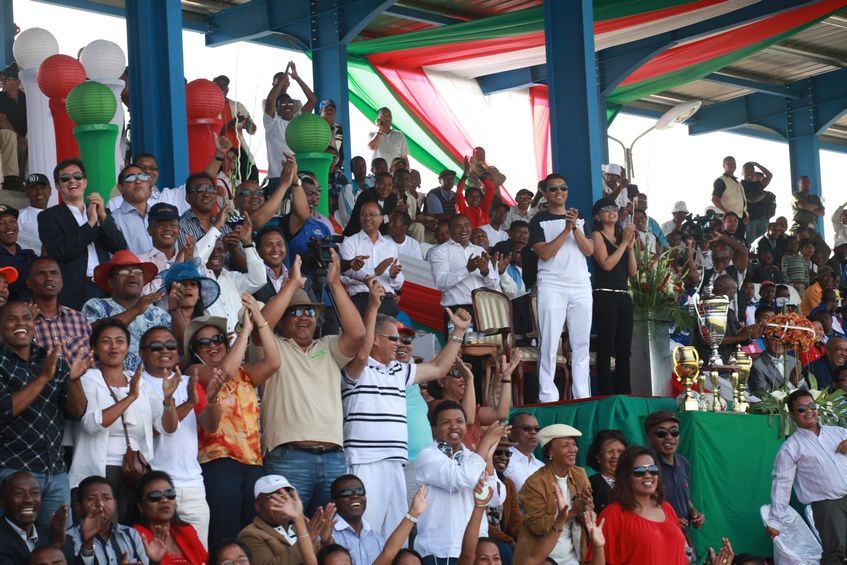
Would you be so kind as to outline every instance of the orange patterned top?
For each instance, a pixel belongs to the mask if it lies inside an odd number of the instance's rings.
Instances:
[[[257,392],[243,366],[236,375],[227,380],[217,397],[221,414],[220,425],[216,433],[207,433],[201,428],[199,432],[199,463],[203,463],[222,458],[230,458],[247,465],[262,465],[263,461],[260,447],[259,406]]]

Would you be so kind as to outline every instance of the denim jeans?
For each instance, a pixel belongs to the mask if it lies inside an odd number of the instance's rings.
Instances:
[[[71,518],[70,507],[71,501],[68,477],[66,472],[52,475],[29,472],[38,481],[41,492],[41,503],[37,523],[49,529],[49,522],[52,515],[63,505],[69,505],[68,516],[66,526],[71,527]],[[0,485],[9,476],[20,470],[3,467],[0,471]],[[4,515],[1,507],[0,508],[0,518]]]
[[[210,553],[216,549],[216,543],[226,538],[235,538],[238,532],[252,521],[255,515],[253,490],[255,483],[263,474],[262,467],[255,465],[247,465],[230,458],[219,458],[201,465],[210,517],[208,535]]]
[[[346,461],[342,451],[331,452],[318,455],[282,445],[265,454],[264,461],[265,474],[278,474],[286,478],[298,492],[304,507],[304,511],[307,516],[311,516],[319,506],[325,507],[331,500],[330,493],[330,486],[337,477],[347,473]]]

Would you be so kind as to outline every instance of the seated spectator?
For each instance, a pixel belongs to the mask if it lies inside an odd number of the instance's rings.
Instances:
[[[192,320],[187,327],[183,340],[188,375],[196,370],[200,384],[204,386],[208,398],[214,391],[213,381],[218,372],[227,376],[226,382],[219,392],[220,422],[216,432],[210,434],[200,427],[199,433],[199,461],[202,469],[207,501],[210,509],[209,539],[213,541],[233,536],[251,521],[255,512],[249,494],[254,484],[261,475],[263,459],[260,445],[259,404],[255,387],[262,385],[279,366],[279,357],[272,345],[273,333],[262,316],[254,299],[245,293],[242,297],[245,308],[241,320],[242,328],[231,348],[226,336],[226,321],[221,317],[205,316]],[[263,358],[253,363],[243,363],[250,334],[255,327],[258,333],[258,346],[263,347]]]
[[[162,543],[150,544],[134,528],[118,523],[116,495],[111,483],[105,477],[93,475],[82,480],[76,490],[75,499],[80,517],[79,522],[67,531],[64,548],[65,557],[71,563],[118,563],[122,560],[126,563],[139,563],[147,565],[151,562],[148,551],[160,557]],[[158,558],[151,561],[158,562]]]
[[[756,324],[742,326],[734,308],[730,306],[727,316],[727,323],[725,335],[719,346],[719,355],[726,361],[736,349],[737,344],[746,345],[752,340],[760,336],[763,329]],[[732,304],[735,300],[737,292],[737,285],[730,275],[721,275],[715,281],[713,287],[713,294],[726,296]],[[711,354],[711,348],[705,344],[700,332],[692,332],[692,343],[698,350],[702,359],[708,359]]]
[[[823,390],[829,388],[835,380],[835,376],[838,370],[847,363],[847,339],[840,337],[834,337],[827,342],[824,355],[823,357],[808,364],[804,370],[804,374],[808,388]],[[813,376],[816,382],[811,382],[810,376]]]
[[[37,548],[55,544],[60,547],[64,538],[64,518],[56,531],[51,517],[51,530],[36,522],[41,506],[41,490],[38,480],[28,472],[18,471],[7,475],[0,485],[5,519],[0,520],[0,562],[11,564],[27,563],[31,553]],[[67,513],[67,505],[56,514]]]
[[[347,225],[350,219],[352,211],[359,194],[369,188],[366,175],[367,169],[367,165],[365,159],[361,156],[356,156],[351,159],[350,166],[353,177],[351,182],[342,187],[339,199],[338,210],[335,215],[336,220],[343,226]]]
[[[393,117],[390,108],[383,107],[378,110],[375,122],[377,130],[370,133],[370,139],[367,147],[373,151],[373,159],[382,158],[388,163],[392,164],[396,158],[407,159],[409,152],[405,136],[401,131],[392,128],[392,121]],[[407,161],[403,168],[408,168],[408,163]]]
[[[385,544],[385,539],[379,531],[374,529],[363,516],[367,508],[368,503],[364,484],[354,473],[337,477],[330,487],[332,499],[335,504],[337,512],[332,534],[331,541],[348,550],[353,565],[370,565],[376,562]],[[329,544],[329,539],[323,541]]]
[[[686,201],[676,201],[672,209],[672,219],[661,224],[661,229],[666,236],[669,236],[672,231],[682,231],[682,226],[689,212],[688,211]]]
[[[21,90],[21,84],[18,74],[18,67],[16,63],[12,63],[2,71],[2,92],[0,92],[0,153],[2,153],[2,166],[3,188],[9,190],[19,189],[21,180],[19,176],[25,165],[25,161],[20,161],[20,155],[26,155],[27,140],[26,96]]]
[[[129,371],[133,371],[140,366],[138,347],[141,336],[150,328],[156,326],[171,326],[171,313],[154,304],[165,296],[162,291],[151,295],[142,295],[144,285],[149,284],[158,273],[155,264],[141,262],[132,252],[124,250],[115,254],[110,262],[101,264],[94,270],[94,281],[110,298],[92,298],[83,305],[82,312],[90,323],[110,318],[117,319],[127,327],[132,337],[132,343],[126,342],[129,348],[125,368]],[[169,304],[168,309],[176,306],[176,297],[173,304]]]
[[[17,275],[14,280],[7,279],[9,300],[31,301],[31,294],[25,283],[31,264],[37,256],[32,250],[24,249],[17,243],[19,231],[18,222],[18,210],[4,204],[0,204],[0,269],[13,267]]]
[[[130,251],[137,255],[149,252],[152,248],[152,240],[147,228],[147,218],[152,192],[151,176],[143,171],[136,165],[131,164],[124,168],[118,175],[118,189],[123,199],[122,204],[111,212],[117,226],[123,233]]]
[[[491,245],[486,232],[480,228],[474,228],[471,234],[471,243],[485,250],[487,254],[491,249]]]
[[[847,243],[847,201],[836,209],[831,217],[831,222],[833,227],[834,237],[834,249]]]
[[[186,200],[190,206],[189,210],[182,214],[179,221],[180,229],[178,239],[179,247],[185,246],[190,236],[196,243],[214,227],[217,227],[222,237],[233,231],[231,225],[226,222],[227,218],[222,209],[216,217],[215,210],[217,203],[215,182],[212,176],[205,172],[191,174],[186,181]]]
[[[484,231],[488,237],[489,245],[493,246],[509,238],[507,231],[510,225],[505,223],[507,215],[510,207],[501,202],[496,202],[491,206],[489,223],[481,226],[480,229]]]
[[[176,262],[181,262],[192,258],[193,254],[195,241],[189,236],[184,247],[178,253],[177,240],[179,232],[179,219],[178,210],[175,206],[164,203],[157,203],[150,207],[147,217],[148,226],[147,231],[151,237],[152,247],[148,252],[138,255],[139,261],[152,263],[157,267],[160,274],[167,270]],[[158,291],[162,286],[161,281],[157,278],[144,287],[144,294],[152,294]]]
[[[456,194],[454,191],[456,172],[452,170],[447,169],[440,172],[438,176],[439,186],[431,190],[426,196],[423,207],[424,213],[435,218],[437,222],[444,222],[449,220],[455,212],[455,202]]]
[[[729,211],[724,214],[723,221],[723,232],[728,236],[738,240],[745,244],[747,242],[739,235],[740,231],[741,221],[739,217],[733,211]]]
[[[515,444],[502,438],[493,454],[492,461],[498,477],[505,487],[505,494],[501,506],[489,508],[487,514],[489,525],[489,535],[498,547],[502,562],[506,565],[511,565],[513,550],[521,528],[522,516],[518,496],[518,492],[513,481],[505,475],[512,453],[511,449]]]
[[[772,222],[768,224],[767,232],[758,241],[756,248],[757,256],[761,258],[762,250],[768,250],[772,253],[773,259],[773,263],[780,265],[787,241],[785,237],[785,231],[781,222]]]
[[[753,323],[758,325],[762,333],[760,337],[755,338],[747,345],[742,346],[741,349],[746,353],[754,360],[758,358],[765,350],[764,334],[768,328],[768,324],[771,318],[776,315],[776,307],[765,305],[760,305],[755,311]]]
[[[29,565],[67,565],[67,561],[61,548],[50,546],[42,546],[33,551],[28,561]]]
[[[407,169],[399,169],[394,173],[393,180],[394,191],[397,198],[397,205],[392,212],[397,211],[406,212],[412,220],[412,223],[409,231],[412,237],[419,241],[423,241],[425,228],[417,219],[418,211],[418,195],[413,184],[411,172]]]
[[[318,565],[352,565],[353,561],[350,551],[346,548],[338,544],[331,544],[323,546],[317,555]]]
[[[142,379],[150,386],[151,394],[158,400],[164,401],[165,382],[176,380],[176,389],[173,394],[179,426],[173,435],[159,435],[154,438],[154,456],[150,464],[155,470],[167,472],[179,506],[181,520],[194,526],[204,547],[208,547],[209,508],[206,500],[201,468],[195,457],[185,457],[198,451],[198,424],[209,434],[217,431],[221,416],[217,396],[226,379],[221,375],[212,378],[207,386],[208,395],[194,376],[183,375],[177,366],[179,343],[170,329],[163,327],[153,327],[141,337],[140,351],[143,362]]]
[[[330,218],[316,211],[321,198],[321,187],[326,183],[321,183],[314,173],[307,171],[301,171],[299,174],[304,193],[308,204],[310,217],[324,226],[329,234],[334,234],[336,228],[333,224]]]
[[[615,479],[619,460],[621,455],[627,447],[627,442],[621,430],[600,430],[594,437],[586,455],[586,464],[598,472],[589,478],[591,489],[594,511],[599,513],[614,500],[612,491],[615,486]]]
[[[782,284],[785,280],[782,271],[773,263],[773,252],[768,249],[762,249],[758,255],[758,261],[751,265],[751,272],[750,276],[753,282],[760,283],[764,282],[765,280],[772,281],[777,284]]]
[[[362,317],[368,308],[369,297],[368,280],[373,278],[382,286],[385,292],[380,307],[380,312],[393,317],[398,314],[397,296],[400,292],[404,282],[397,244],[391,239],[380,234],[383,215],[379,205],[374,202],[366,202],[359,209],[359,218],[362,230],[345,238],[339,249],[341,259],[351,265],[343,274],[342,280],[353,303]]]
[[[245,545],[254,563],[268,563],[318,565],[315,551],[317,546],[313,541],[303,513],[303,504],[296,489],[281,475],[265,475],[255,482],[254,492],[256,517],[238,533],[238,540]]]
[[[434,234],[436,245],[430,245],[428,249],[421,248],[424,252],[424,258],[427,262],[431,262],[431,255],[434,249],[438,246],[450,240],[450,226],[448,221],[438,222],[438,224]]]
[[[265,226],[257,232],[256,237],[257,253],[264,263],[266,275],[266,284],[252,294],[258,301],[266,303],[281,290],[282,286],[288,277],[288,269],[285,264],[287,253],[285,238],[281,228],[273,224]]]
[[[707,245],[711,252],[712,267],[704,269],[699,288],[702,295],[709,285],[714,286],[719,276],[726,275],[735,283],[736,292],[746,278],[746,272],[748,267],[749,255],[746,246],[736,239],[718,231]],[[738,313],[738,303],[734,294],[730,298],[732,308]]]
[[[20,210],[18,220],[19,228],[18,243],[25,249],[29,249],[40,255],[42,250],[42,244],[39,237],[37,216],[48,207],[52,189],[48,179],[44,174],[34,173],[27,176],[24,185],[29,205]]]
[[[403,255],[423,260],[421,245],[417,240],[408,236],[409,227],[412,222],[410,217],[406,212],[396,211],[390,215],[387,231],[389,236],[398,247],[399,255]]]
[[[219,542],[213,559],[210,565],[250,565],[252,559],[252,555],[246,545],[235,539],[224,539]]]
[[[510,207],[503,225],[508,231],[515,221],[522,221],[528,224],[535,212],[530,206],[532,202],[533,192],[527,189],[519,189],[515,196],[516,206]]]
[[[266,203],[265,192],[258,182],[253,180],[245,180],[238,185],[235,191],[234,198],[234,204],[236,209],[243,215],[247,214],[252,215]]]
[[[538,435],[540,428],[535,416],[527,412],[519,412],[512,413],[509,419],[510,430],[509,439],[516,444],[511,447],[512,455],[504,475],[515,483],[516,491],[520,491],[526,479],[545,464],[535,457],[534,452],[539,442]]]
[[[821,304],[823,293],[826,289],[832,289],[836,287],[833,269],[828,265],[823,265],[815,277],[815,281],[808,287],[802,295],[802,299],[800,307],[801,312],[804,316],[808,316],[810,312]]]
[[[93,326],[90,344],[100,368],[91,368],[82,375],[81,381],[88,403],[75,439],[73,459],[69,473],[71,489],[78,487],[84,478],[93,475],[105,476],[117,498],[119,520],[127,517],[134,500],[133,485],[127,482],[122,469],[124,456],[128,448],[140,451],[147,463],[153,459],[154,428],[158,434],[171,435],[178,429],[179,421],[175,409],[173,394],[178,383],[174,380],[164,381],[162,395],[155,394],[149,384],[142,380],[140,364],[131,378],[124,375],[124,364],[132,337],[126,325],[118,319],[105,319]]]
[[[815,253],[815,245],[812,239],[804,236],[800,237],[798,234],[799,242],[800,254],[802,257],[804,263],[809,274],[809,283],[813,282],[814,278],[817,273],[817,265],[812,260],[812,258]],[[807,228],[800,228],[804,231],[807,231]]]
[[[139,520],[132,527],[141,534],[152,560],[163,565],[205,565],[208,560],[208,552],[192,526],[184,522],[177,513],[177,493],[172,479],[167,473],[158,470],[147,473],[141,478],[137,487],[137,503]],[[154,548],[159,552],[152,556]]]
[[[747,389],[754,394],[761,391],[769,392],[782,388],[787,385],[786,380],[793,386],[797,386],[800,379],[800,369],[792,356],[786,355],[783,343],[773,332],[764,332],[765,352],[754,360],[748,380]]]
[[[394,212],[398,205],[398,197],[393,188],[393,180],[390,174],[386,173],[380,173],[376,179],[374,189],[361,192],[358,197],[351,213],[350,220],[344,230],[344,234],[347,238],[362,230],[361,219],[361,209],[366,203],[375,202],[379,205],[382,211],[383,218],[379,225],[382,230],[382,224],[387,224],[387,219],[390,214]]]
[[[448,558],[457,559],[460,553],[464,527],[471,515],[474,503],[471,493],[482,476],[487,489],[494,490],[488,504],[491,508],[501,505],[505,494],[505,487],[494,473],[492,458],[495,449],[504,431],[504,425],[497,423],[492,424],[483,436],[475,452],[465,447],[463,442],[466,431],[466,417],[461,405],[451,401],[444,401],[437,407],[430,418],[436,441],[420,453],[416,462],[416,480],[419,485],[427,487],[430,510],[422,515],[418,523],[418,535],[415,541],[415,547],[424,557],[424,563],[431,563]],[[488,524],[484,521],[480,529],[480,536],[488,535]]]

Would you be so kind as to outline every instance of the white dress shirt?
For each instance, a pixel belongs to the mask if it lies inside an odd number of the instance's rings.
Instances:
[[[381,158],[385,159],[390,169],[393,159],[400,157],[408,157],[409,151],[405,136],[403,133],[397,130],[391,129],[387,134],[380,134],[382,138],[378,147],[374,152],[372,159]],[[375,136],[376,132],[371,132],[371,137]]]
[[[399,254],[423,260],[421,244],[415,239],[406,235],[402,243],[397,243]]]
[[[419,519],[415,549],[424,556],[431,555],[442,558],[460,556],[463,536],[475,504],[473,491],[478,481],[485,473],[486,463],[479,455],[464,448],[451,458],[438,449],[438,443],[433,443],[418,454],[415,466],[416,481],[419,486],[427,485],[429,508]],[[484,480],[495,491],[487,506],[495,508],[502,505],[506,494],[505,486],[495,474]],[[488,536],[488,520],[482,520],[479,537]]]
[[[160,189],[154,186],[147,203],[149,208],[158,203],[166,203],[175,206],[181,216],[191,208],[186,199],[186,188],[184,184],[174,188],[166,188]],[[124,202],[123,195],[117,194],[109,200],[108,205],[110,211],[114,213]]]
[[[277,277],[271,268],[267,266],[265,267],[268,281],[271,283],[274,288],[276,293],[279,293],[282,286],[287,279],[289,273],[287,267],[283,264],[281,267],[281,271],[279,276]]]
[[[513,481],[519,493],[525,481],[535,472],[544,466],[544,463],[539,460],[532,454],[527,457],[514,446],[510,448],[512,455],[505,471],[505,476]]]
[[[820,435],[807,430],[799,428],[788,438],[780,448],[774,461],[771,495],[771,508],[766,522],[768,526],[777,530],[781,530],[781,522],[790,501],[792,484],[799,501],[806,505],[823,500],[836,500],[847,496],[847,455],[837,453],[836,449],[841,442],[847,439],[847,429],[839,426],[820,425]]]
[[[247,265],[247,273],[234,272],[223,268],[219,276],[205,266],[221,233],[216,226],[212,226],[208,232],[196,243],[194,257],[200,257],[205,276],[217,281],[220,287],[220,294],[217,300],[206,309],[206,314],[225,317],[227,321],[227,332],[233,332],[238,321],[238,314],[242,307],[240,292],[252,294],[259,290],[267,282],[265,266],[254,246],[244,249]]]
[[[496,266],[489,265],[488,275],[483,276],[478,269],[468,273],[467,266],[468,259],[472,256],[480,256],[484,251],[482,247],[470,243],[465,247],[451,239],[446,242],[432,249],[429,258],[432,274],[437,289],[442,292],[441,306],[448,306],[471,304],[471,292],[478,288],[484,287],[500,291],[500,278]]]
[[[86,274],[87,277],[93,277],[94,268],[99,265],[99,261],[94,243],[93,242],[87,245],[87,251],[88,257],[87,261]],[[80,227],[88,222],[86,207],[84,205],[81,210],[77,207],[66,204]]]
[[[357,294],[370,292],[364,281],[366,277],[374,277],[375,268],[384,260],[391,258],[395,259],[399,258],[398,244],[378,233],[376,241],[372,242],[369,236],[362,230],[357,233],[344,239],[340,246],[340,259],[351,260],[357,256],[366,256],[363,267],[357,271],[350,269],[344,272],[342,280],[351,296]],[[395,278],[391,278],[389,273],[390,267],[385,269],[377,279],[383,286],[387,294],[398,294],[405,280],[401,271]]]
[[[18,221],[19,231],[17,242],[22,248],[31,250],[40,256],[42,244],[39,237],[37,220],[38,214],[44,210],[30,206],[27,206],[19,211]]]
[[[489,245],[492,247],[498,243],[504,241],[508,239],[508,232],[495,228],[489,224],[484,225],[480,226],[480,229],[485,232],[487,236],[489,241]]]

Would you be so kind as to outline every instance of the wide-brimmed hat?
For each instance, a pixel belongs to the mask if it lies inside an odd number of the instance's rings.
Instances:
[[[193,319],[189,322],[185,329],[183,337],[183,350],[186,356],[189,356],[190,345],[195,334],[201,329],[208,326],[213,326],[220,330],[225,336],[227,333],[227,319],[219,316],[205,315]]]
[[[194,281],[198,283],[200,287],[200,293],[204,309],[206,309],[216,301],[220,294],[220,286],[216,281],[204,275],[200,270],[200,259],[196,258],[188,261],[172,264],[170,268],[160,273],[159,277],[162,281],[163,287],[169,293],[172,285],[177,282]]]
[[[94,270],[93,279],[96,285],[108,293],[111,293],[110,274],[114,268],[128,266],[137,266],[142,268],[144,277],[143,284],[148,284],[154,279],[158,272],[158,268],[153,262],[143,262],[134,254],[128,250],[120,250],[114,254],[109,262],[98,265]]]
[[[286,309],[287,310],[294,307],[305,306],[310,306],[316,309],[318,316],[324,309],[324,304],[313,302],[304,289],[297,289]]]
[[[538,434],[539,442],[542,448],[548,443],[554,439],[559,438],[574,438],[583,436],[581,432],[572,426],[565,424],[552,424],[541,429]]]

